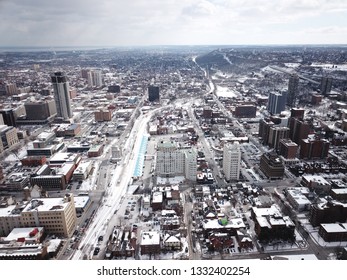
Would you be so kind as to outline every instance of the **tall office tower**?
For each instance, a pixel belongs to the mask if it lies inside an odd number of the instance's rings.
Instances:
[[[311,126],[309,122],[295,118],[290,118],[290,129],[289,138],[293,141],[299,145],[301,144],[301,140],[307,138],[310,132],[311,128]]]
[[[101,70],[90,70],[87,74],[88,86],[91,87],[102,87],[103,83],[102,78],[102,74]]]
[[[16,127],[17,116],[16,115],[13,109],[7,108],[5,109],[1,109],[0,112],[1,116],[2,114],[4,124],[10,126]]]
[[[64,119],[64,120],[68,119],[72,117],[72,112],[70,103],[69,88],[69,84],[67,80],[67,78],[63,72],[55,72],[51,77],[53,87],[54,91],[54,97],[56,105],[57,112],[57,116]]]
[[[150,102],[159,101],[160,97],[159,90],[159,86],[149,86],[148,89],[148,99]]]
[[[298,94],[298,90],[299,78],[297,74],[292,74],[289,79],[288,89],[287,98],[287,105],[291,107],[295,107],[296,99]]]
[[[268,142],[269,146],[277,150],[279,149],[279,143],[281,139],[285,139],[289,138],[289,128],[287,127],[282,127],[276,126],[274,127],[270,127]]]
[[[158,176],[173,177],[171,176],[182,175],[185,173],[184,157],[185,157],[181,150],[176,142],[171,141],[169,142],[165,141],[161,141],[157,146],[157,153],[156,172]]]
[[[85,79],[88,79],[88,73],[91,71],[88,69],[82,69],[81,72],[81,77]]]
[[[320,91],[321,91],[321,95],[325,96],[329,94],[331,91],[333,79],[332,77],[323,76],[321,80]]]
[[[268,102],[267,110],[272,114],[279,114],[283,111],[285,110],[286,98],[286,93],[282,92],[283,93],[278,93],[270,93],[269,97]]]
[[[223,170],[227,181],[228,180],[239,180],[240,170],[241,156],[241,152],[239,142],[235,142],[232,144],[228,144],[224,145],[223,156]]]
[[[291,116],[289,120],[289,124],[288,125],[290,130],[289,134],[289,138],[297,144],[300,145],[302,139],[306,139],[310,133],[310,129],[311,125],[306,121],[304,121],[304,115],[305,111],[304,109],[292,108],[291,111]]]
[[[6,90],[6,94],[9,95],[14,95],[18,94],[18,89],[16,85],[17,84],[6,84],[5,86]]]
[[[261,139],[260,141],[264,144],[266,144],[268,143],[269,135],[270,128],[275,125],[274,122],[269,119],[260,119],[259,124],[259,132],[258,134]]]

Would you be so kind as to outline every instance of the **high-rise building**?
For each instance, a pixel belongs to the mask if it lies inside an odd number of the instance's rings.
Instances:
[[[0,128],[0,153],[4,150],[11,147],[16,144],[20,142],[19,141],[17,133],[17,129],[13,127],[5,125],[1,125]]]
[[[300,120],[296,118],[291,118],[289,124],[290,128],[289,137],[290,139],[299,145],[301,144],[301,140],[307,138],[310,132],[310,123],[307,122],[303,120]]]
[[[88,86],[91,87],[97,87],[97,88],[102,86],[103,84],[102,78],[102,74],[101,70],[90,70],[87,74]]]
[[[292,159],[296,158],[298,149],[298,145],[295,143],[288,139],[281,139],[279,143],[279,154],[283,156],[286,159]]]
[[[268,101],[267,110],[272,114],[279,114],[283,111],[285,110],[286,98],[286,93],[282,92],[283,93],[276,92],[274,93],[270,93]]]
[[[16,123],[17,117],[13,109],[1,109],[0,112],[1,116],[2,114],[4,124],[10,126],[16,127]]]
[[[191,149],[182,148],[175,142],[161,141],[157,146],[157,152],[156,171],[157,175],[167,177],[171,177],[179,175],[184,175],[186,179],[191,180],[196,180],[196,175],[197,165],[196,161],[197,159],[196,152]]]
[[[287,105],[294,108],[298,94],[298,92],[299,76],[296,74],[292,74],[289,79],[288,89],[287,98]]]
[[[292,108],[291,111],[291,116],[289,120],[289,124],[288,125],[290,130],[289,134],[289,138],[297,144],[300,145],[302,139],[306,139],[308,136],[310,132],[310,128],[311,126],[309,122],[305,121],[304,120],[304,114],[305,110],[304,109]]]
[[[321,94],[321,95],[325,96],[329,94],[331,91],[333,79],[332,77],[323,76],[321,80],[320,90]]]
[[[300,151],[300,158],[305,159],[320,159],[325,158],[328,156],[329,148],[330,144],[328,140],[324,139],[306,138],[308,139],[303,139],[301,140]]]
[[[283,178],[284,172],[284,164],[275,152],[268,152],[270,153],[265,153],[261,156],[260,161],[260,169],[264,174],[266,176],[270,179],[274,179]]]
[[[44,121],[48,121],[52,118],[57,114],[56,109],[56,105],[54,101],[55,100],[44,100],[46,101],[41,101],[29,102],[25,103],[26,116],[26,120],[31,121],[37,121],[35,120],[46,122]]]
[[[5,87],[7,96],[8,95],[14,95],[18,94],[18,89],[16,85],[17,84],[6,84]]]
[[[51,77],[53,87],[54,91],[54,97],[56,105],[57,112],[57,116],[65,120],[66,120],[72,117],[72,112],[70,103],[69,88],[69,83],[68,83],[66,75],[62,72],[55,72]]]
[[[258,134],[261,142],[265,144],[269,143],[268,142],[270,126],[271,127],[275,125],[274,122],[268,119],[260,119],[259,124],[259,130]]]
[[[88,73],[91,71],[88,69],[82,69],[81,72],[81,77],[85,79],[88,79]]]
[[[185,161],[185,178],[188,180],[192,181],[196,181],[197,167],[197,155],[195,151],[196,150],[190,149],[184,151]]]
[[[159,102],[160,99],[159,86],[149,86],[148,89],[148,99],[150,102],[154,102],[155,101]]]
[[[281,139],[285,139],[289,138],[289,128],[287,127],[283,127],[275,126],[270,128],[269,132],[268,145],[276,150],[278,150],[279,146],[279,143]]]
[[[240,170],[241,156],[241,152],[239,142],[235,142],[232,144],[226,144],[224,145],[223,154],[223,169],[225,176],[226,180],[230,181],[231,180],[239,180]]]

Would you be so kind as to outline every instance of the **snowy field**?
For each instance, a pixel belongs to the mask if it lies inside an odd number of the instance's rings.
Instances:
[[[238,96],[236,92],[226,87],[218,86],[217,85],[217,89],[216,93],[218,97],[226,97],[231,98],[236,97]]]
[[[334,70],[347,71],[347,64],[343,64],[339,65],[335,64],[323,64],[317,63],[313,63],[312,62],[311,67],[320,67],[326,70]]]

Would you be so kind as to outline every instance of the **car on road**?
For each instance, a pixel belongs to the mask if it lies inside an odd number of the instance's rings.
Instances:
[[[99,251],[100,253],[100,248],[98,247],[97,246],[94,250],[93,254],[94,256],[98,255]]]
[[[102,235],[98,237],[98,241],[101,242],[99,241],[103,241],[103,236]]]

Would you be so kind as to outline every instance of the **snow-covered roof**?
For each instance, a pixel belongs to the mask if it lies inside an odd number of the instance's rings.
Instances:
[[[23,212],[31,212],[36,211],[40,212],[49,211],[62,211],[67,207],[68,203],[67,201],[64,201],[64,198],[43,198],[39,199],[32,199],[24,209]]]
[[[322,226],[324,230],[329,233],[335,233],[342,232],[347,233],[347,223],[334,223],[330,224],[321,224],[321,228]]]
[[[1,217],[16,216],[14,215],[20,216],[20,213],[16,213],[12,212],[16,207],[16,205],[12,205],[8,206],[4,208],[0,208],[0,217]]]
[[[89,196],[85,196],[85,195],[83,196],[75,196],[74,199],[75,208],[84,208],[88,203],[90,199]]]
[[[162,192],[154,192],[152,195],[152,203],[162,203],[163,201],[163,197]]]
[[[218,219],[207,220],[203,223],[203,227],[205,230],[210,229],[230,228],[244,228],[245,226],[245,225],[241,218],[237,218],[227,221],[229,222],[225,225],[222,225],[220,224]]]
[[[141,235],[141,245],[159,245],[160,243],[160,233],[156,231],[151,231],[147,232],[142,232]]]
[[[262,208],[252,207],[252,209],[256,216],[266,216],[277,215],[281,215],[281,214],[280,210],[277,205],[272,205],[271,207],[267,208]]]
[[[49,239],[49,244],[47,248],[48,253],[51,252],[56,252],[59,246],[62,242],[62,240],[60,239],[51,239],[50,241]]]
[[[35,236],[30,236],[30,233],[37,229],[39,233],[40,231],[42,234],[43,228],[44,227],[29,227],[27,228],[14,228],[7,237],[4,238],[4,241],[7,241],[18,240],[18,238],[25,238],[26,240],[31,239],[35,239],[37,238],[36,234]]]
[[[312,182],[319,183],[321,185],[330,185],[330,183],[321,176],[317,175],[305,175],[301,177],[308,182]]]

